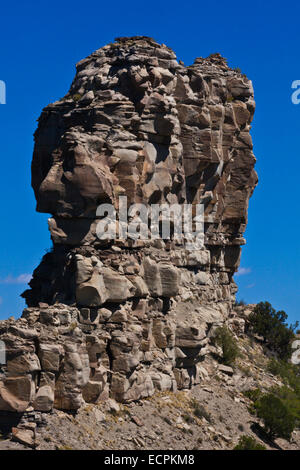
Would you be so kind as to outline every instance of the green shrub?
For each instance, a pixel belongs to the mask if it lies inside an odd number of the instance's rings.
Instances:
[[[212,420],[210,413],[204,408],[204,406],[199,403],[194,399],[191,401],[191,405],[193,409],[194,414],[198,419],[204,418],[209,422],[213,421]]]
[[[240,354],[239,349],[237,343],[232,334],[226,327],[218,327],[215,333],[215,343],[222,348],[222,362],[226,365],[230,366],[233,365],[236,359]]]
[[[280,360],[271,359],[268,364],[268,371],[275,375],[279,376],[283,381],[283,382],[291,387],[300,398],[300,370],[299,366]]]
[[[254,333],[262,336],[264,341],[269,348],[274,351],[284,360],[285,360],[291,357],[291,343],[294,338],[294,330],[298,327],[298,322],[293,326],[286,325],[287,315],[284,311],[276,311],[269,302],[262,302],[258,304],[248,318],[251,326]]]
[[[279,376],[282,380],[286,386],[280,387],[275,387],[272,389],[272,393],[281,399],[281,400],[288,410],[291,415],[295,418],[298,427],[300,424],[300,370],[299,366],[279,360],[271,359],[268,364],[268,370],[273,374]]]
[[[286,439],[290,439],[291,434],[295,427],[296,422],[294,416],[289,412],[287,408],[283,403],[280,398],[271,393],[262,396],[255,404],[257,415],[260,418],[264,421],[264,426],[266,431],[272,439],[279,437]]]
[[[78,102],[81,98],[82,96],[79,94],[77,93],[73,95],[72,96],[73,101]]]
[[[243,392],[244,396],[248,397],[248,398],[254,402],[256,402],[262,395],[262,391],[261,393],[260,389],[256,388],[257,389],[250,389]]]
[[[298,395],[292,390],[288,387],[284,386],[285,387],[276,387],[272,388],[271,392],[280,399],[290,414],[294,417],[297,428],[300,424],[300,400]]]
[[[186,413],[182,415],[183,420],[188,424],[192,424],[196,421],[195,420],[190,414]]]
[[[273,404],[274,400],[266,397],[274,397],[280,401],[279,409],[282,409],[282,404],[285,408],[285,411],[289,421],[289,415],[292,419],[290,421],[293,423],[294,427],[300,425],[300,402],[299,397],[292,388],[284,387],[273,387],[270,391],[269,395],[264,394],[258,389],[254,389],[248,390],[243,392],[244,396],[248,397],[253,402],[248,410],[251,414],[255,415],[255,414],[263,419],[263,416],[260,416],[262,407],[264,413],[264,408],[268,408],[266,402],[269,400],[271,404],[270,409],[270,413],[271,415],[276,407],[277,406]],[[278,417],[276,413],[275,414],[274,420],[279,419],[280,414],[278,411]],[[275,402],[278,404],[278,401]]]
[[[266,447],[257,442],[253,437],[244,435],[245,436],[241,436],[239,440],[237,445],[235,446],[233,450],[266,450]]]
[[[256,405],[255,407],[256,402],[260,399],[263,394],[262,394],[261,390],[257,389],[251,389],[243,392],[244,396],[245,396],[250,399],[253,403],[248,407],[248,412],[252,415],[256,415]]]

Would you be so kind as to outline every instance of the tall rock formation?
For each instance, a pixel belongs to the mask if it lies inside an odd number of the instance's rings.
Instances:
[[[105,46],[77,64],[76,76],[66,96],[43,110],[35,137],[35,146],[32,165],[32,183],[37,201],[37,211],[51,213],[49,224],[53,247],[35,271],[28,290],[23,294],[28,305],[17,325],[9,321],[0,324],[0,334],[8,349],[7,371],[0,385],[0,409],[25,409],[30,403],[38,410],[49,410],[54,406],[64,409],[76,409],[85,401],[96,402],[109,396],[124,402],[149,396],[156,390],[183,389],[201,381],[201,360],[215,349],[211,341],[215,327],[228,320],[237,289],[232,276],[237,269],[247,220],[248,201],[257,182],[250,130],[255,105],[251,81],[238,71],[230,69],[219,54],[197,59],[188,67],[177,61],[173,50],[146,37],[117,38],[115,43]],[[119,196],[127,196],[129,204],[179,204],[204,205],[204,246],[198,251],[175,239],[138,240],[116,238],[110,241],[100,239],[96,232],[100,217],[96,211],[100,204],[111,204],[119,211]]]

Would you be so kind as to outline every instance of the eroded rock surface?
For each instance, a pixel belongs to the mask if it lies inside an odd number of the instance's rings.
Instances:
[[[186,67],[177,61],[173,51],[147,37],[122,38],[98,50],[78,64],[75,78],[67,95],[43,110],[36,135],[32,169],[32,183],[37,201],[37,211],[51,213],[49,224],[53,247],[35,271],[28,290],[23,294],[28,304],[20,320],[1,322],[1,338],[7,346],[8,361],[0,386],[0,409],[23,412],[31,404],[38,411],[49,411],[54,407],[62,409],[78,409],[84,401],[94,403],[111,397],[124,403],[152,395],[155,390],[185,389],[201,382],[201,361],[215,349],[210,340],[216,327],[230,319],[236,290],[233,275],[237,269],[247,220],[248,201],[257,182],[251,138],[249,132],[255,106],[251,81],[238,71],[230,69],[219,54],[196,59],[193,65]],[[97,207],[102,203],[110,203],[118,210],[121,195],[128,197],[128,204],[205,204],[205,241],[201,250],[193,250],[171,238],[154,240],[115,239],[109,242],[97,236]]]

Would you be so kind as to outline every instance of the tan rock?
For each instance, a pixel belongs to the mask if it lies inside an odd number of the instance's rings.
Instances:
[[[52,387],[48,385],[45,385],[40,387],[36,394],[33,404],[34,409],[40,411],[47,412],[52,410],[54,402],[54,391]]]
[[[108,268],[103,268],[102,273],[103,271],[103,277],[106,290],[107,294],[107,302],[121,302],[129,298],[134,296],[135,289],[133,284],[124,276]]]
[[[34,432],[30,430],[20,429],[13,427],[12,430],[12,440],[20,443],[24,445],[29,447],[34,448],[35,446]]]
[[[21,413],[25,411],[31,402],[34,396],[34,392],[33,383],[30,376],[21,376],[19,377],[9,377],[0,382],[0,409],[7,411],[15,411]]]

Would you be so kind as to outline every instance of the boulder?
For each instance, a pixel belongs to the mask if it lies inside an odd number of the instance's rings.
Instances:
[[[93,307],[100,306],[107,301],[109,297],[109,293],[107,292],[103,277],[99,272],[94,271],[91,277],[89,280],[78,285],[76,289],[76,298],[78,305]]]
[[[8,377],[3,380],[3,382],[0,382],[0,410],[11,411],[21,413],[25,411],[31,402],[35,394],[35,387],[30,375],[25,376],[15,377]]]
[[[12,430],[12,440],[20,443],[31,448],[35,448],[35,442],[34,433],[32,430],[24,429],[20,429],[13,427]]]
[[[220,364],[222,365],[219,365],[219,371],[227,375],[232,376],[234,372],[233,368],[225,365]]]
[[[106,300],[109,302],[121,302],[126,300],[131,297],[133,297],[135,292],[135,288],[133,284],[123,275],[121,275],[117,272],[116,272],[111,269],[107,268],[103,268],[103,275],[104,283],[107,294]]]
[[[54,402],[54,391],[52,387],[48,385],[44,385],[39,388],[34,399],[33,404],[34,409],[38,411],[48,412],[52,410]]]

